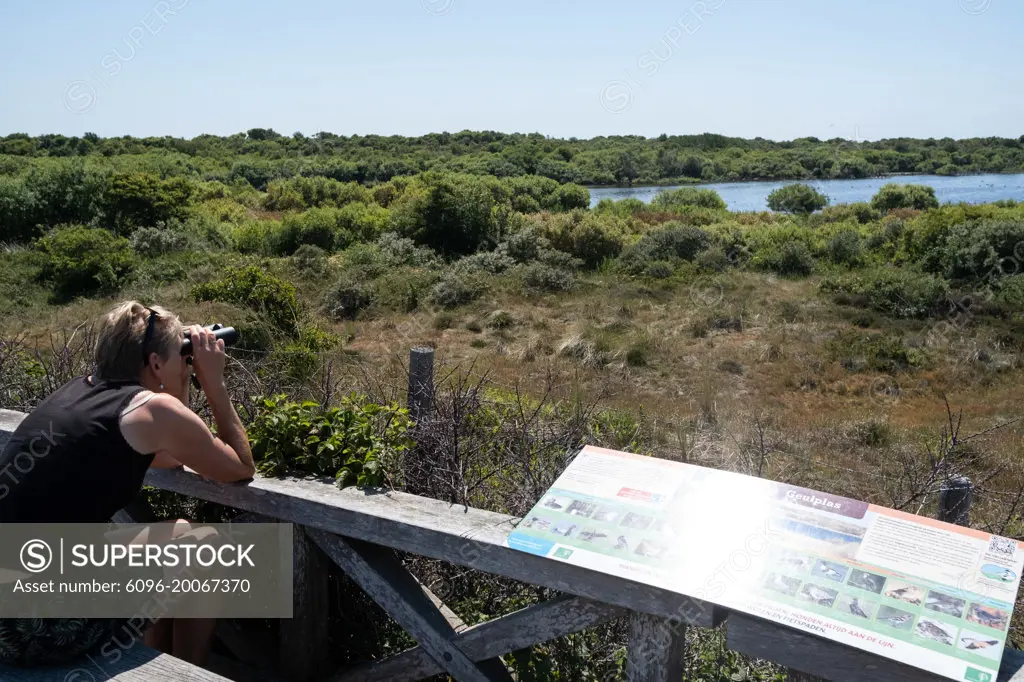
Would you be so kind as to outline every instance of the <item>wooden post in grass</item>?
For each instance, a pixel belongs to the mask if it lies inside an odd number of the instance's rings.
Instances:
[[[406,453],[406,462],[403,468],[407,491],[414,494],[429,494],[428,483],[424,474],[429,471],[429,464],[423,461],[424,451],[419,445],[420,436],[431,417],[434,405],[434,349],[427,347],[413,347],[410,352],[407,406],[410,417],[417,423],[412,434],[418,445],[410,452]]]
[[[952,477],[942,484],[940,491],[938,520],[962,526],[969,526],[969,515],[973,494],[973,486],[971,480],[966,477]]]

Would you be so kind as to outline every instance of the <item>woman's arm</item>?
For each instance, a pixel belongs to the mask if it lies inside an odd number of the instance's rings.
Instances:
[[[255,474],[255,467],[247,435],[227,393],[223,378],[225,357],[223,341],[218,341],[211,331],[195,327],[191,332],[193,343],[193,366],[204,389],[221,438],[215,437],[203,421],[189,409],[182,398],[165,393],[159,394],[124,417],[121,422],[121,430],[129,444],[140,453],[155,453],[154,466],[171,469],[176,463],[187,466],[204,476],[222,482],[231,482],[249,479]]]

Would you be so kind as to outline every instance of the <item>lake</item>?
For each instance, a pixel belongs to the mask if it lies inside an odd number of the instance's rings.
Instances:
[[[1006,199],[1024,200],[1024,174],[987,174],[949,177],[945,176],[921,175],[851,180],[827,180],[805,181],[810,185],[829,197],[831,204],[849,203],[869,201],[882,185],[892,182],[930,185],[935,188],[937,197],[941,203],[985,203]],[[732,211],[767,211],[767,196],[774,190],[797,181],[715,183],[690,186],[716,190]],[[605,198],[615,199],[636,198],[649,203],[658,193],[675,187],[602,187],[590,189],[592,207]]]

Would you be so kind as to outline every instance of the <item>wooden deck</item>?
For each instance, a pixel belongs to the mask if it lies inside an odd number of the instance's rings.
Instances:
[[[850,647],[651,586],[505,548],[504,539],[518,519],[397,492],[339,489],[330,481],[258,478],[248,484],[217,484],[190,472],[153,470],[147,475],[146,484],[239,509],[248,520],[277,520],[296,524],[295,619],[283,622],[279,642],[249,647],[235,640],[231,647],[241,660],[264,669],[277,660],[280,674],[290,680],[417,680],[446,671],[457,680],[512,680],[500,656],[619,618],[629,619],[630,638],[627,672],[629,681],[676,682],[682,679],[682,643],[686,627],[714,627],[725,623],[730,649],[787,666],[792,680],[936,682],[938,677]],[[325,647],[326,564],[329,560],[341,568],[418,642],[419,646],[381,661],[342,671],[324,671],[314,659]],[[394,550],[425,556],[559,591],[562,596],[470,628],[403,567]],[[1014,650],[1005,652],[999,681],[1024,682],[1024,657]],[[0,448],[22,416],[0,411]],[[119,681],[160,677],[116,677]],[[277,647],[276,656],[266,654],[270,645]],[[231,642],[230,631],[221,640]]]

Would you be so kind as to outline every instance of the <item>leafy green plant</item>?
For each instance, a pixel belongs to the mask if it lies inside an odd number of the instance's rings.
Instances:
[[[939,203],[933,187],[923,185],[888,183],[881,188],[872,199],[871,204],[874,209],[883,213],[896,209],[906,209],[925,210],[939,207]]]
[[[683,206],[695,206],[705,208],[725,210],[728,204],[713,189],[684,188],[660,192],[651,202],[651,208],[670,211]]]
[[[821,286],[822,291],[847,296],[848,302],[867,307],[897,318],[921,318],[932,314],[946,298],[949,290],[948,285],[943,279],[907,268],[881,267],[842,277],[826,279]]]
[[[52,283],[56,297],[65,300],[76,296],[116,292],[124,284],[135,268],[135,258],[128,240],[116,236],[107,230],[80,226],[69,226],[54,230],[38,241],[38,249],[43,257],[41,277]]]
[[[364,397],[353,394],[343,399],[339,407],[325,408],[314,402],[295,402],[282,395],[261,400],[255,417],[247,429],[258,471],[266,475],[302,474],[334,477],[339,487],[354,485],[362,487],[394,486],[401,457],[413,444],[408,434],[413,424],[406,410],[395,405],[372,403]]]
[[[799,183],[786,186],[776,190],[769,195],[767,202],[770,209],[777,212],[807,215],[824,208],[828,205],[829,201],[827,197],[808,185]]]
[[[191,295],[195,301],[218,301],[245,306],[262,313],[278,329],[294,334],[298,331],[298,319],[300,311],[295,288],[291,283],[268,273],[256,266],[229,267],[221,278],[194,286],[191,291]]]

